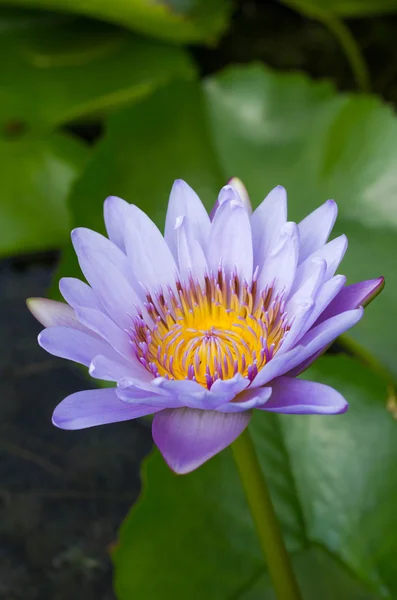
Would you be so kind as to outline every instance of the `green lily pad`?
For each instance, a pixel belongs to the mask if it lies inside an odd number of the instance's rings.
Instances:
[[[334,386],[350,401],[350,411],[338,417],[279,415],[256,412],[250,427],[296,569],[305,600],[332,599],[371,600],[396,597],[397,577],[394,561],[397,550],[396,525],[397,478],[395,468],[397,457],[397,429],[383,402],[386,395],[384,384],[353,359],[345,357],[324,357],[307,373],[307,377]],[[265,568],[231,455],[229,448],[190,475],[177,477],[171,473],[156,449],[146,461],[143,470],[144,492],[121,528],[119,545],[114,554],[116,591],[120,600],[142,597],[148,600],[174,598],[208,599],[231,598],[254,600],[274,598],[268,579],[264,576]]]
[[[191,78],[195,72],[185,50],[156,41],[147,40],[121,29],[102,23],[74,18],[56,17],[36,19],[22,15],[10,15],[7,20],[0,11],[0,23],[7,24],[0,34],[0,52],[8,57],[0,63],[0,129],[5,133],[16,123],[31,131],[46,131],[66,122],[105,113],[121,105],[134,101],[174,78]]]
[[[37,139],[28,137],[0,141],[0,178],[1,184],[0,217],[0,256],[31,251],[56,248],[63,244],[69,236],[71,223],[66,201],[73,184],[85,165],[88,157],[88,150],[82,143],[66,135],[52,134],[45,138]]]

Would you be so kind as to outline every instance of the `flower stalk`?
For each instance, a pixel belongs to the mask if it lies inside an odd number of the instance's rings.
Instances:
[[[244,432],[237,438],[231,446],[233,454],[253,519],[268,569],[278,600],[302,600],[298,586],[283,539],[281,531],[261,467],[247,427]]]

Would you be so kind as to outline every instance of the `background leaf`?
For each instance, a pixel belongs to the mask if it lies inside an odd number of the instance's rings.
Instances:
[[[88,151],[84,144],[64,134],[53,134],[41,139],[27,137],[0,141],[0,173],[1,187],[0,254],[3,255],[58,247],[60,243],[69,237],[71,223],[66,203],[66,199],[75,180],[85,164],[88,156]]]
[[[397,11],[397,0],[282,0],[286,4],[309,16],[316,17],[320,11],[323,14],[337,15],[345,18],[354,17],[366,17],[386,13],[391,13]]]
[[[345,415],[334,417],[306,416],[283,416],[256,412],[250,427],[290,550],[296,554],[295,563],[305,599],[332,598],[370,600],[393,597],[397,592],[397,580],[394,564],[397,542],[394,532],[397,525],[397,517],[394,507],[397,500],[397,479],[395,475],[395,462],[397,458],[397,428],[382,402],[386,395],[384,384],[353,359],[345,357],[324,357],[307,372],[307,377],[331,385],[343,393],[350,403],[350,410]],[[273,597],[266,578],[259,549],[229,448],[189,476],[175,477],[155,450],[144,465],[144,492],[137,506],[133,508],[120,533],[120,544],[115,552],[116,588],[120,600],[136,597],[154,598],[236,598],[247,600]]]
[[[83,3],[78,0],[0,0],[0,4],[32,8],[40,8],[78,13],[84,15],[119,24],[136,31],[169,41],[181,43],[205,41],[212,42],[225,30],[232,7],[232,3],[228,0],[159,0],[155,2],[151,0],[114,0],[110,2],[106,0],[92,0]]]
[[[188,78],[193,76],[194,69],[187,55],[182,49],[136,36],[124,30],[102,23],[69,17],[32,18],[30,14],[17,16],[9,13],[2,16],[0,11],[0,23],[5,24],[0,36],[0,53],[9,57],[0,63],[0,127],[6,128],[10,122],[22,123],[32,131],[49,130],[63,123],[81,118],[101,115],[110,109],[133,101],[152,91],[156,87],[174,78]]]

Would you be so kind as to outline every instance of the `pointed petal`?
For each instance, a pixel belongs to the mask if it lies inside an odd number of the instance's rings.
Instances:
[[[190,224],[185,217],[179,217],[176,222],[177,254],[177,258],[179,269],[180,281],[188,281],[193,276],[195,280],[201,280],[204,276],[207,270],[207,262],[203,251],[198,241],[194,239]]]
[[[297,308],[302,302],[302,300],[309,298],[315,298],[324,280],[325,274],[327,269],[327,265],[325,259],[315,258],[313,262],[309,275],[306,279],[302,280],[300,285],[290,297],[286,303],[286,310],[287,314],[295,314]]]
[[[214,217],[211,227],[207,251],[207,259],[209,270],[215,275],[220,268],[224,269],[227,276],[237,273],[241,281],[251,282],[253,271],[253,259],[251,229],[249,216],[234,188],[226,185],[220,192],[220,205]]]
[[[251,203],[248,192],[243,183],[238,177],[233,177],[228,181],[228,185],[231,185],[237,192],[240,197],[245,208],[250,215],[251,215],[253,211]]]
[[[121,401],[117,396],[114,388],[110,389],[97,389],[77,392],[67,397],[55,408],[52,419],[54,425],[62,429],[71,430],[82,429],[103,424],[112,423],[133,419],[153,413],[155,409],[143,405],[137,406],[132,406]]]
[[[283,228],[275,246],[271,249],[265,258],[262,269],[259,273],[258,280],[258,289],[264,289],[268,286],[271,286],[275,292],[282,292],[287,296],[293,284],[295,277],[298,258],[299,246],[299,234],[297,225],[291,222],[286,224]]]
[[[326,414],[331,415],[346,412],[348,405],[346,401],[341,394],[331,387],[320,383],[287,377],[281,377],[272,382],[272,394],[270,399],[262,408],[263,410],[288,414]]]
[[[82,306],[99,310],[103,309],[95,293],[89,285],[78,279],[70,277],[63,277],[59,282],[59,288],[62,295],[68,304],[73,307]]]
[[[292,348],[307,330],[309,328],[308,324],[315,309],[315,302],[310,298],[309,298],[296,308],[291,327],[284,337],[281,347],[279,351],[282,355]]]
[[[253,213],[251,217],[252,236],[253,240],[254,258],[254,269],[257,267],[262,268],[266,257],[274,241],[279,235],[287,221],[287,197],[286,190],[281,186],[276,186],[268,195]]]
[[[249,196],[247,191],[244,185],[241,180],[236,177],[234,177],[229,180],[227,185],[223,187],[210,213],[210,220],[213,221],[216,213],[219,208],[222,204],[228,197],[228,189],[232,187],[236,193],[242,205],[251,216],[252,212],[252,208]]]
[[[382,290],[384,286],[384,278],[381,277],[376,279],[364,281],[347,286],[341,289],[334,299],[328,305],[324,312],[320,315],[317,324],[344,311],[356,308],[359,306],[367,306]]]
[[[83,268],[84,262],[84,255],[83,258],[83,266],[81,263],[81,250],[84,249],[85,251],[98,253],[107,257],[108,262],[112,265],[112,268],[117,270],[126,277],[128,277],[128,263],[126,255],[114,244],[109,239],[98,233],[87,228],[80,227],[73,230],[71,234],[71,239],[81,267],[83,272],[89,282],[89,280]]]
[[[177,258],[177,240],[175,231],[175,227],[178,217],[187,217],[188,222],[191,224],[193,237],[200,245],[204,249],[207,243],[210,226],[210,220],[207,212],[199,197],[189,185],[182,180],[176,180],[171,191],[166,218],[164,237],[176,260]]]
[[[175,282],[177,273],[177,267],[171,252],[160,231],[147,215],[136,206],[131,204],[129,214],[125,222],[126,248],[130,270],[133,281],[144,286],[139,288],[135,286],[141,297],[146,298],[146,288],[152,292],[159,291],[160,286],[166,289],[169,285],[173,286]]]
[[[96,250],[75,238],[74,243],[78,256],[80,266],[87,280],[93,288],[103,307],[111,318],[123,329],[128,329],[131,325],[132,320],[130,316],[137,312],[137,307],[140,306],[140,301],[136,293],[126,278],[115,266],[113,261],[104,253]]]
[[[101,354],[117,360],[117,354],[105,341],[78,330],[60,326],[47,328],[41,332],[38,337],[38,342],[40,346],[53,355],[80,363],[88,367],[95,356]]]
[[[333,200],[329,200],[311,213],[299,223],[300,239],[300,243],[299,264],[322,247],[326,242],[333,228],[337,215],[338,210],[337,205]]]
[[[327,269],[324,277],[324,281],[328,280],[334,275],[340,264],[347,249],[347,239],[345,235],[341,235],[326,244],[312,254],[297,267],[296,276],[291,292],[293,294],[302,285],[305,280],[311,276],[314,266],[313,259],[318,258],[325,260],[327,264]]]
[[[346,281],[346,277],[342,275],[337,275],[325,282],[325,284],[320,289],[315,300],[315,304],[314,308],[301,331],[301,335],[297,339],[297,341],[315,324],[318,319],[319,315],[321,315],[328,305],[339,293]]]
[[[62,302],[59,302],[44,298],[29,298],[27,301],[28,308],[33,315],[44,327],[63,326],[81,330],[88,333],[87,328],[77,320],[74,310],[68,305]]]
[[[127,202],[120,198],[115,196],[109,196],[104,203],[104,218],[107,232],[110,240],[124,252],[125,252],[125,241],[124,228],[130,205]]]
[[[186,408],[165,410],[157,413],[154,419],[152,429],[153,438],[169,467],[178,474],[183,474],[191,472],[232,443],[244,430],[247,426],[251,417],[251,411],[236,413],[223,413],[212,411],[205,411]]]

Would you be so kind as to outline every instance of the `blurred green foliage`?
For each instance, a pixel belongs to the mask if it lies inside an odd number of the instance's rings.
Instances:
[[[92,17],[122,25],[135,31],[175,43],[203,42],[208,43],[214,43],[226,27],[231,12],[232,4],[230,0],[96,0],[84,2],[80,0],[0,0],[0,4],[65,11]]]
[[[331,196],[338,202],[340,212],[335,234],[346,232],[351,243],[342,267],[350,282],[386,275],[386,289],[354,332],[353,356],[324,357],[306,376],[329,384],[342,392],[352,405],[348,414],[337,418],[256,415],[252,429],[306,600],[370,600],[397,597],[397,581],[395,568],[397,479],[396,470],[397,427],[387,406],[395,407],[391,385],[397,370],[394,326],[397,285],[395,264],[397,217],[397,121],[394,112],[378,98],[363,94],[338,93],[330,83],[311,81],[306,74],[281,74],[261,64],[231,67],[201,79],[194,58],[207,51],[182,48],[182,43],[214,44],[231,25],[233,3],[226,0],[125,0],[78,2],[71,0],[9,0],[0,11],[0,175],[1,188],[0,255],[63,247],[63,256],[55,281],[62,275],[80,276],[68,238],[71,227],[79,225],[103,231],[102,202],[111,193],[139,205],[162,227],[168,196],[174,178],[186,178],[210,208],[219,189],[233,174],[243,179],[256,206],[270,189],[280,183],[289,190],[290,219],[298,220]],[[115,558],[115,582],[119,600],[171,598],[236,598],[248,600],[274,599],[229,451],[225,451],[193,474],[179,479],[172,475],[156,451],[146,462],[143,470],[145,494],[123,525]],[[359,83],[366,68],[361,52],[341,19],[397,10],[397,2],[390,0],[285,0],[285,4],[325,23],[339,38]],[[25,8],[52,8],[59,12],[34,11]]]
[[[346,18],[367,16],[384,13],[389,13],[397,11],[397,0],[282,0],[288,5],[308,15],[315,16],[321,13],[326,13],[340,16]]]

